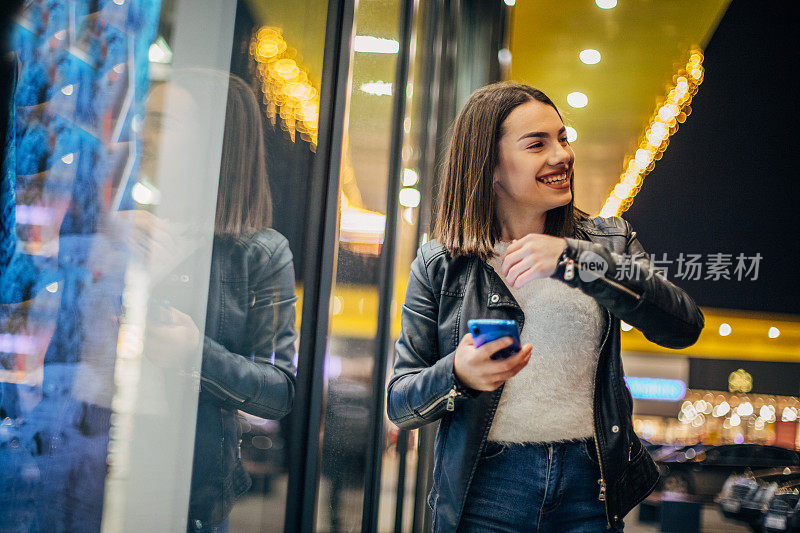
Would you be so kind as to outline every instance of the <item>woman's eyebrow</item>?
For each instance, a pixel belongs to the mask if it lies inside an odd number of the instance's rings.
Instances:
[[[529,132],[521,136],[518,140],[518,142],[528,138],[546,138],[550,135],[546,132],[539,132]],[[558,131],[558,135],[562,135],[567,131],[565,126]]]
[[[521,136],[518,140],[518,142],[524,139],[529,138],[545,138],[549,137],[549,134],[545,132],[530,132]]]

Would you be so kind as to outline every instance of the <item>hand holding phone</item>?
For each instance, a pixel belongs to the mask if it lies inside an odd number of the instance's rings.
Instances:
[[[518,329],[514,321],[502,320],[479,319],[468,321],[469,333],[463,336],[456,349],[453,370],[454,374],[462,384],[479,391],[493,391],[524,368],[530,360],[532,352],[531,344],[520,345]]]
[[[519,352],[522,348],[517,325],[514,320],[486,319],[473,319],[468,321],[468,327],[473,338],[474,346],[479,347],[488,342],[505,337],[512,337],[512,344],[494,353],[490,358],[494,360],[501,360],[509,358]]]

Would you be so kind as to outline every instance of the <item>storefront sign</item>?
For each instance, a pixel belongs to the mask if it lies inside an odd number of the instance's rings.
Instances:
[[[677,401],[684,398],[686,391],[686,385],[684,381],[671,379],[666,379],[642,377],[626,377],[625,380],[633,398],[666,401]]]

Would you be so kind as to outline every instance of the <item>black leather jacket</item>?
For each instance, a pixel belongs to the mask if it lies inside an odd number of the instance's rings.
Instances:
[[[237,498],[250,487],[250,479],[242,465],[239,446],[241,433],[237,410],[268,419],[278,419],[290,412],[294,400],[295,308],[295,283],[293,263],[287,240],[277,231],[268,229],[247,237],[214,237],[201,376],[201,384],[196,431],[189,517],[189,527],[201,532],[225,519]]]
[[[522,327],[526,316],[502,280],[488,264],[474,257],[451,257],[440,243],[432,241],[421,247],[413,263],[402,313],[402,332],[396,346],[396,358],[388,389],[387,409],[389,418],[402,429],[413,429],[440,419],[435,445],[433,485],[427,500],[433,511],[433,531],[456,531],[470,484],[487,437],[503,388],[490,392],[480,392],[462,387],[454,378],[453,365],[456,346],[467,330],[467,320],[474,318],[514,319]],[[633,400],[624,382],[620,351],[620,319],[640,329],[648,340],[665,347],[682,348],[695,343],[705,323],[703,314],[688,294],[649,268],[649,260],[629,223],[620,217],[581,220],[576,238],[567,238],[567,247],[553,276],[595,298],[606,312],[606,327],[595,377],[594,402],[595,437],[602,475],[597,496],[605,501],[608,523],[617,528],[622,518],[654,489],[659,477],[657,467],[634,433],[631,420]],[[593,279],[585,273],[601,258],[608,267],[604,275]],[[614,276],[635,265],[639,267],[638,276]]]

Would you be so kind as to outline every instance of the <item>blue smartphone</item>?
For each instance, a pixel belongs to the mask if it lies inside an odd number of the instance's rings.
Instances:
[[[513,341],[512,345],[502,349],[491,356],[492,360],[502,360],[510,357],[521,351],[521,345],[517,323],[513,320],[489,319],[473,319],[468,321],[468,328],[473,337],[474,345],[478,347],[488,342],[504,337],[511,337]]]

